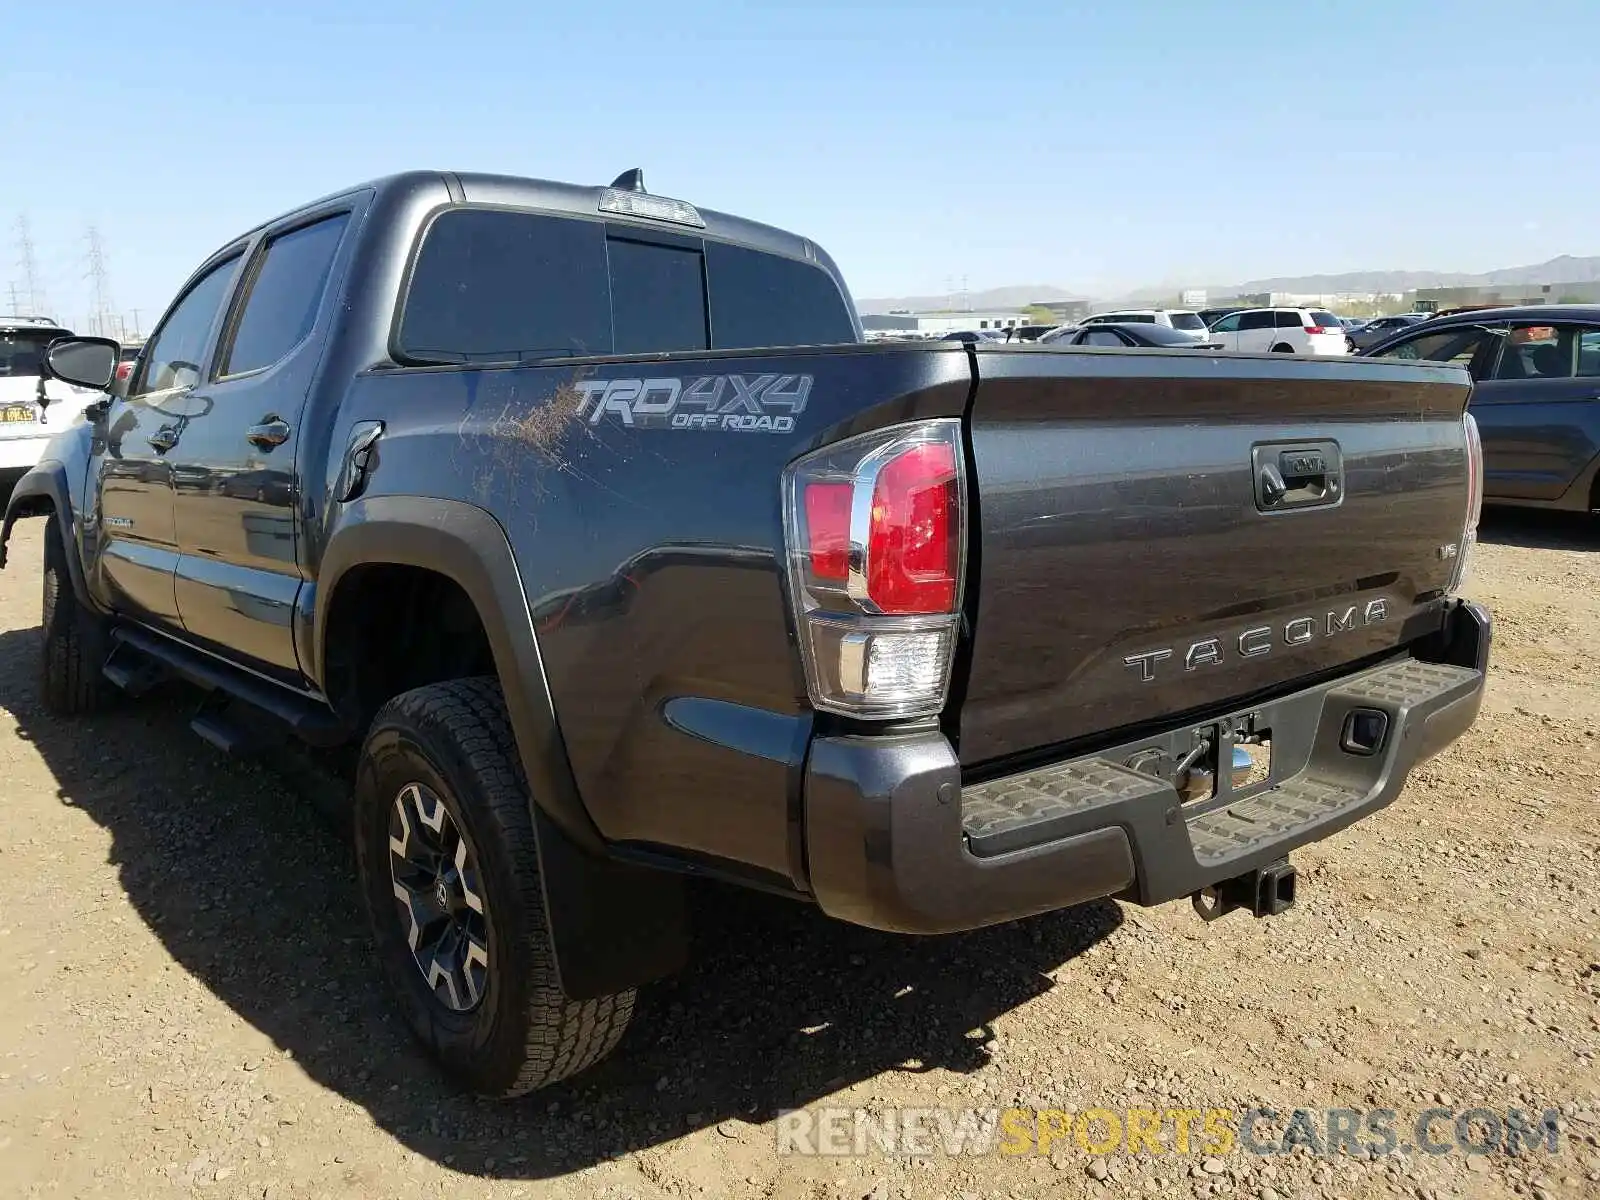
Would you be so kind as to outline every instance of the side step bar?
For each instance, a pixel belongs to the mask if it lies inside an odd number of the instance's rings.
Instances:
[[[147,689],[157,680],[151,666],[208,691],[218,692],[284,722],[297,737],[314,746],[334,746],[349,740],[351,732],[327,704],[285,689],[204,653],[138,627],[120,625],[111,631],[113,650],[102,672],[112,684],[136,694]],[[123,657],[129,652],[136,652],[132,662]]]

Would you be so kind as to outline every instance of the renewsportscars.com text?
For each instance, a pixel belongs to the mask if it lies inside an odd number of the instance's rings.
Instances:
[[[882,1110],[820,1107],[783,1112],[775,1122],[779,1155],[859,1156],[871,1154],[915,1157],[1049,1154],[1076,1151],[1090,1156],[1117,1153],[1221,1156],[1242,1152],[1266,1157],[1303,1149],[1316,1156],[1411,1154],[1560,1153],[1558,1111],[1429,1108],[1405,1117],[1393,1109],[1301,1108],[1281,1112],[1268,1108],[1173,1108],[1001,1109],[903,1108]]]

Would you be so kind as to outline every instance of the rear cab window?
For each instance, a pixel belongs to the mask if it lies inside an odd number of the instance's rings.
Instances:
[[[32,436],[39,410],[36,401],[37,389],[45,348],[53,338],[67,335],[67,330],[48,326],[24,327],[0,326],[0,439],[17,435]]]
[[[704,238],[621,223],[516,210],[459,208],[440,213],[424,233],[401,305],[395,348],[404,360],[428,363],[526,362],[560,357],[848,343],[857,340],[845,297],[829,273],[812,263]]]
[[[36,378],[40,374],[44,349],[54,338],[65,335],[65,331],[57,328],[0,328],[0,378]]]

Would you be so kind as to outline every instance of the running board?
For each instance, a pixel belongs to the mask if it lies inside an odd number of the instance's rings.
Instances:
[[[191,719],[190,728],[197,735],[223,753],[241,757],[247,756],[257,748],[258,741],[240,725],[229,718],[225,709],[219,709],[204,707]]]
[[[119,626],[110,631],[114,649],[106,665],[106,674],[114,683],[124,676],[136,685],[149,675],[117,658],[117,650],[125,648],[153,660],[152,665],[207,691],[216,691],[282,721],[299,739],[316,746],[335,746],[350,740],[353,734],[326,703],[291,691],[190,647],[135,626]]]
[[[102,669],[102,674],[107,681],[131,698],[141,697],[171,677],[162,664],[146,655],[135,652],[129,647],[114,645]]]

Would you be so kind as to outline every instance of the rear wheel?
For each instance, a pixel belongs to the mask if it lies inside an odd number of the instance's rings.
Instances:
[[[94,711],[103,705],[108,689],[102,673],[108,643],[104,621],[80,602],[74,591],[58,517],[52,514],[46,522],[43,570],[42,640],[40,694],[45,707],[56,715],[78,715]]]
[[[1280,343],[1272,347],[1272,352],[1277,353],[1288,353],[1292,354],[1296,352],[1293,346],[1285,343]]]
[[[362,890],[384,968],[410,1028],[450,1075],[479,1093],[509,1098],[556,1081],[590,1066],[614,1049],[627,1027],[635,998],[632,990],[592,1000],[570,1001],[557,986],[528,795],[498,682],[480,677],[431,685],[401,694],[379,711],[363,747],[357,777],[355,823]]]

